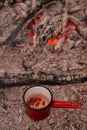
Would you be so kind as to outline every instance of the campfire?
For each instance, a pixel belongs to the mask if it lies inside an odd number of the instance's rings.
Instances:
[[[10,35],[6,38],[4,42],[2,42],[1,46],[13,45],[13,47],[20,49],[24,48],[26,50],[30,49],[28,54],[25,52],[24,56],[23,56],[21,61],[21,65],[25,71],[23,72],[25,73],[20,73],[12,74],[10,77],[10,73],[6,71],[1,78],[1,86],[4,85],[16,85],[17,83],[20,85],[27,84],[35,82],[35,83],[48,84],[63,84],[87,81],[87,75],[79,74],[75,72],[70,71],[70,69],[68,66],[72,66],[70,62],[69,65],[67,65],[67,68],[63,70],[63,68],[67,62],[68,63],[70,59],[66,62],[63,61],[68,58],[65,58],[69,56],[64,57],[67,52],[69,51],[73,52],[73,48],[75,49],[80,46],[82,46],[81,42],[86,42],[87,36],[87,26],[86,24],[87,20],[87,16],[82,17],[78,17],[78,13],[86,9],[84,5],[78,5],[72,8],[67,5],[68,3],[64,1],[57,0],[53,1],[47,0],[48,1],[43,1],[39,4],[29,13],[27,13],[27,15],[18,26],[17,28],[12,31]],[[25,37],[28,37],[27,42],[28,40],[27,46],[25,43],[21,45],[22,42],[20,42],[22,37],[19,37],[20,41],[17,41],[16,37],[19,36],[20,31],[22,36],[26,39]],[[59,60],[58,58],[61,58],[59,56],[63,55],[64,60],[62,60],[62,62],[55,62]],[[57,69],[58,67],[58,73],[54,73],[55,68]],[[21,30],[26,32],[24,35],[21,31]],[[84,66],[84,71],[86,68],[86,63]],[[39,56],[37,56],[37,52],[39,55],[39,52],[41,52]],[[83,70],[83,67],[80,67],[81,70]],[[45,59],[47,56],[47,60]],[[76,15],[77,17],[74,16]],[[65,53],[64,55],[62,54]],[[54,63],[52,62],[55,61]]]
[[[85,29],[84,30],[84,34],[81,33],[80,27],[85,25],[82,24],[82,19],[78,19],[71,15],[82,10],[82,7],[80,6],[78,6],[74,8],[65,10],[64,12],[63,7],[64,6],[62,2],[58,1],[52,1],[54,2],[49,2],[42,10],[38,12],[32,20],[30,20],[27,26],[27,27],[29,30],[29,39],[33,42],[34,46],[37,46],[37,44],[42,44],[40,45],[44,46],[44,44],[49,44],[50,46],[49,50],[51,51],[53,50],[55,51],[59,49],[63,48],[64,44],[67,43],[67,39],[68,39],[70,34],[74,35],[74,36],[78,37],[78,35],[84,35],[83,37],[85,37]],[[85,18],[84,22],[86,20]],[[54,11],[55,9],[55,13]]]
[[[69,129],[72,130],[87,130],[87,67],[87,0],[0,0],[0,124],[0,130],[41,130],[60,130],[64,129],[65,130]],[[50,116],[41,121],[37,122],[36,119],[41,118],[48,115]],[[44,108],[51,110],[50,114],[43,113]],[[37,109],[41,109],[42,117],[38,116],[39,114],[39,110],[37,114]],[[34,121],[29,118],[32,116],[35,121]],[[35,113],[32,112],[36,112],[36,118],[35,117]],[[51,108],[52,107],[58,107],[56,108]],[[81,109],[74,109],[79,108]]]

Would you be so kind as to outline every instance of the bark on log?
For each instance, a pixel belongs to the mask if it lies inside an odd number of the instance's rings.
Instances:
[[[87,76],[82,77],[78,77],[78,78],[73,75],[71,76],[72,75],[67,75],[71,77],[68,79],[66,75],[60,75],[57,77],[53,75],[49,74],[48,75],[44,75],[44,74],[45,73],[41,74],[45,76],[44,77],[43,79],[42,77],[38,75],[37,78],[34,78],[32,74],[32,76],[29,74],[30,75],[26,74],[21,75],[21,74],[17,76],[9,77],[10,76],[0,77],[0,88],[9,87],[19,86],[26,85],[34,85],[38,84],[47,85],[64,85],[78,83],[82,83],[87,81]],[[49,76],[52,76],[50,79]],[[16,78],[14,79],[13,77],[14,77]]]

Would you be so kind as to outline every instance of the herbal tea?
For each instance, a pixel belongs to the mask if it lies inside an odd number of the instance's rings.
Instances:
[[[31,107],[36,109],[40,108],[38,109],[43,108],[48,105],[49,101],[49,99],[45,96],[41,94],[33,94],[35,95],[31,95],[31,96],[27,102],[30,106]]]

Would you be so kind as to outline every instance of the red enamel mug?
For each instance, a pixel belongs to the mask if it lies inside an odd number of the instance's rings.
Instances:
[[[48,88],[37,85],[38,86],[33,86],[25,90],[25,91],[23,95],[23,99],[25,106],[27,115],[32,119],[38,121],[43,119],[49,116],[50,112],[50,108],[52,107],[61,108],[81,108],[82,104],[78,102],[71,102],[59,101],[55,101],[53,100],[53,96],[51,92]]]

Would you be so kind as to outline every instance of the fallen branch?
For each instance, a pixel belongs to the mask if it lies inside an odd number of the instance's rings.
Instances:
[[[38,84],[49,85],[64,85],[78,83],[82,83],[87,81],[87,76],[83,76],[83,77],[78,76],[78,79],[76,75],[69,75],[71,74],[67,75],[60,75],[58,76],[53,73],[53,74],[51,73],[42,72],[38,73],[38,74],[36,78],[35,77],[34,73],[33,75],[31,74],[20,74],[16,76],[15,75],[12,77],[11,77],[7,75],[3,77],[0,77],[0,88],[9,87],[17,86],[28,85],[34,85]]]

